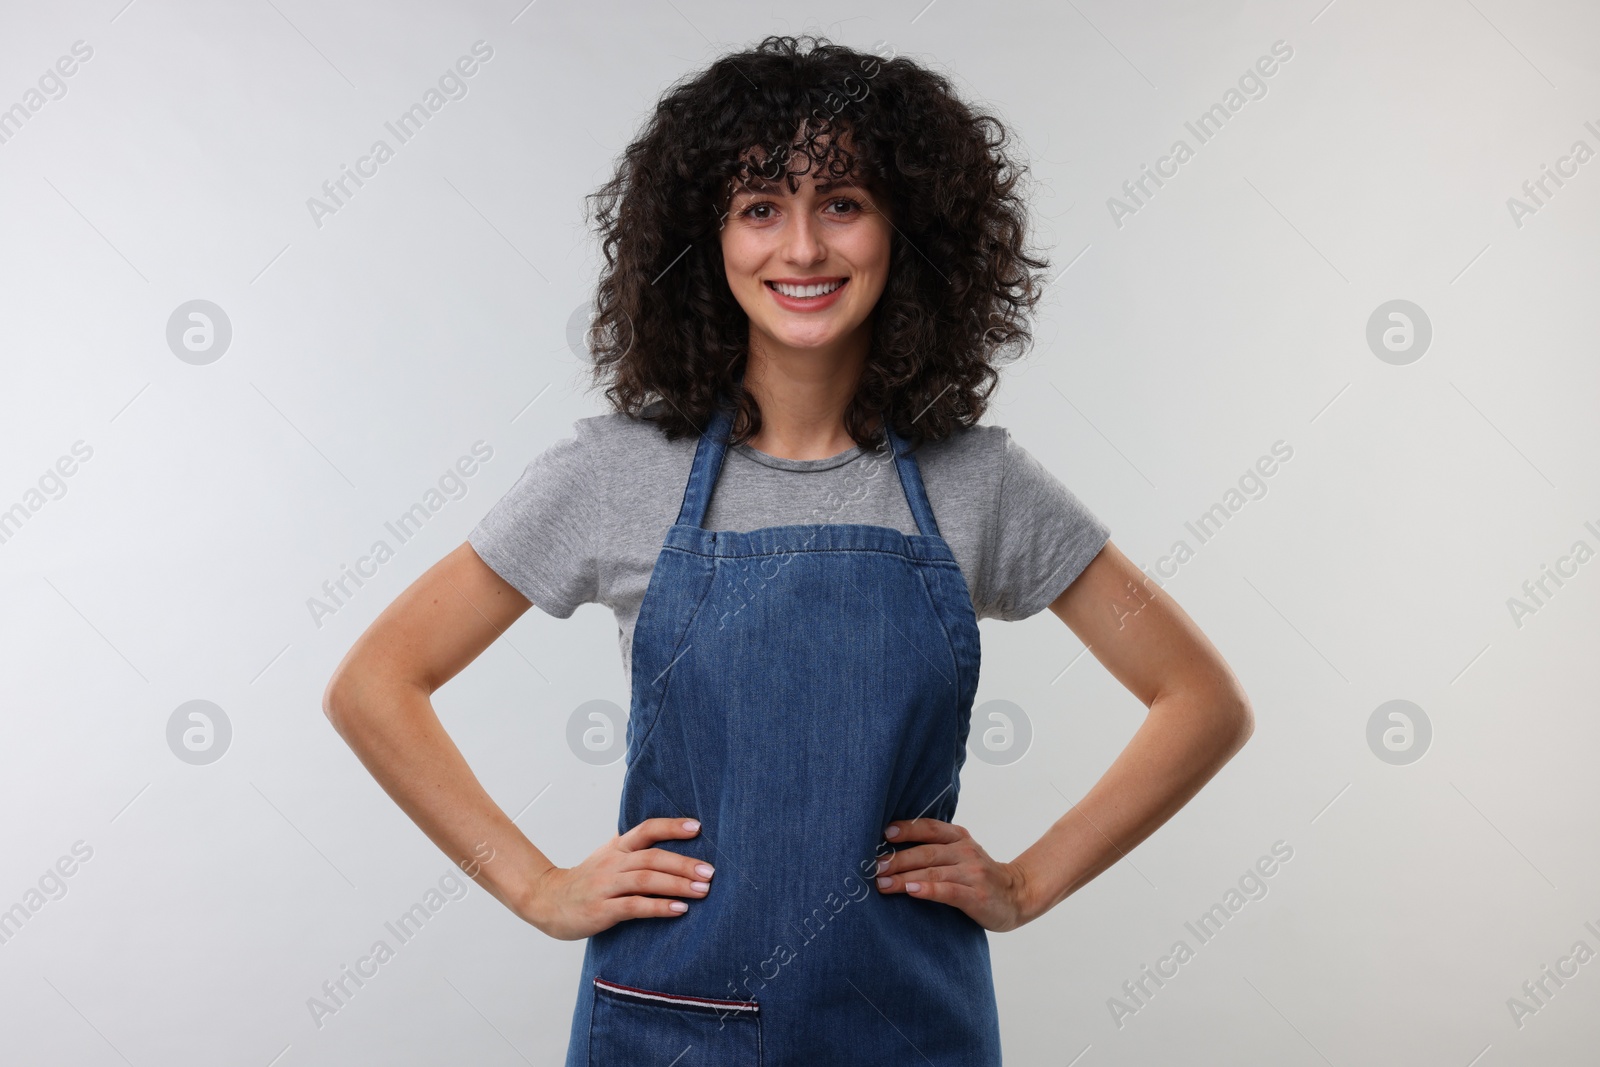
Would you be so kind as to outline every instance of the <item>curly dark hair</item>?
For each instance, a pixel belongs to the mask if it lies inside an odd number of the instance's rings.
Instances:
[[[905,57],[868,54],[807,35],[767,37],[752,50],[726,55],[665,91],[647,124],[619,159],[614,176],[589,198],[606,262],[599,279],[590,336],[594,381],[617,412],[653,419],[670,439],[701,432],[722,396],[735,398],[732,442],[747,440],[761,429],[760,407],[741,387],[749,340],[749,321],[727,284],[719,234],[735,184],[779,178],[792,159],[835,176],[851,174],[883,204],[894,226],[886,286],[872,313],[872,343],[856,393],[845,415],[846,430],[862,447],[877,447],[876,419],[882,415],[914,446],[978,422],[999,379],[996,366],[1032,344],[1027,317],[1040,297],[1047,260],[1025,249],[1027,208],[1017,187],[1027,169],[1007,156],[1009,133],[999,119],[959,100],[947,78]]]

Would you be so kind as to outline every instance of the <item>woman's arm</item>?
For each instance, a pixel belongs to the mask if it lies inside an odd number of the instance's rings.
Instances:
[[[1173,815],[1240,749],[1253,731],[1253,712],[1239,682],[1213,645],[1180,608],[1109,542],[1050,607],[1109,671],[1150,709],[1144,723],[1088,794],[1013,862],[995,862],[963,827],[930,818],[892,822],[884,835],[893,842],[926,842],[879,859],[879,891],[900,892],[960,908],[986,929],[1005,932],[1037,918],[1115,863]]]
[[[1225,660],[1180,606],[1142,572],[1110,541],[1050,607],[1117,680],[1149,708],[1145,721],[1105,773],[1079,802],[1013,862],[1022,879],[1023,922],[1049,910],[1127,854],[1178,811],[1237,753],[1253,732],[1254,716],[1247,696]]]
[[[526,916],[534,876],[553,866],[488,795],[438,719],[430,700],[431,694],[467,666],[532,605],[524,596],[481,561],[469,544],[462,544],[422,575],[377,617],[342,659],[325,690],[323,709],[336,730],[389,795],[438,847],[459,865],[472,863],[472,877],[511,910]]]
[[[520,830],[486,792],[439,721],[430,695],[462,670],[532,605],[464,543],[422,575],[382,612],[341,661],[326,689],[323,709],[336,730],[389,795],[438,847],[511,911],[553,937],[570,940],[586,937],[625,919],[676,916],[686,907],[667,894],[699,899],[708,893],[712,869],[687,856],[651,847],[657,840],[693,838],[699,824],[676,819],[650,819],[611,839],[573,869],[556,867]]]

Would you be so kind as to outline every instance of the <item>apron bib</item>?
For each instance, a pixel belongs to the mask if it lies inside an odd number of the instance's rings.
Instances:
[[[588,939],[566,1067],[775,1067],[907,1063],[977,1067],[1000,1064],[1000,1039],[986,930],[954,906],[876,890],[876,858],[892,851],[882,832],[893,819],[954,817],[980,662],[979,630],[965,580],[935,522],[916,461],[893,428],[887,431],[897,471],[919,534],[862,524],[791,524],[746,532],[708,531],[701,526],[726,452],[732,413],[724,406],[700,439],[676,522],[668,528],[635,625],[632,655],[632,695],[618,833],[652,817],[697,818],[697,836],[654,845],[713,865],[712,889],[677,918],[628,919]]]

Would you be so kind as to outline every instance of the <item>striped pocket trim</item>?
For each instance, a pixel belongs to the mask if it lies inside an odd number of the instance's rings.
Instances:
[[[704,1010],[714,1010],[720,1012],[736,1011],[759,1014],[759,1004],[754,1001],[724,1000],[671,994],[624,985],[595,977],[593,981],[595,988],[620,996],[643,1001]]]

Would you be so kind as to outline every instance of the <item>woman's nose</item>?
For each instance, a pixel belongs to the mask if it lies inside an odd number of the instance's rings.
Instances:
[[[786,254],[791,261],[798,263],[815,263],[826,255],[816,223],[807,211],[800,211],[795,214],[793,223],[786,236]]]

